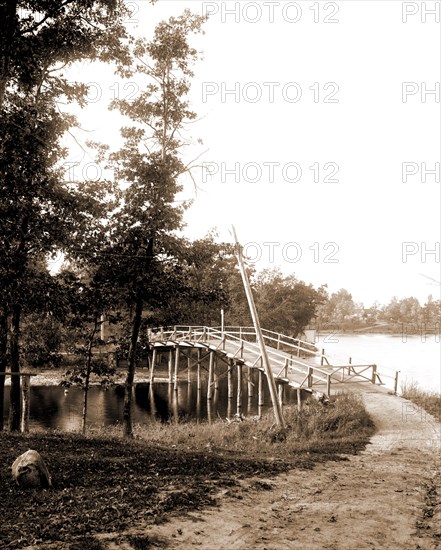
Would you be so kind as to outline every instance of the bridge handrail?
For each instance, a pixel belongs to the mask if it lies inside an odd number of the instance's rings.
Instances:
[[[312,351],[303,347],[300,343],[310,345],[312,344],[263,329],[268,334],[264,334],[264,340],[267,339],[271,342],[277,342],[277,350],[272,346],[268,353],[273,367],[280,369],[276,377],[280,377],[282,372],[296,372],[306,376],[301,385],[308,379],[308,386],[312,385],[314,379],[327,383],[328,389],[332,379],[339,381],[344,381],[347,370],[346,380],[357,376],[375,383],[383,384],[381,377],[395,379],[395,392],[397,387],[398,371],[395,371],[395,376],[391,376],[379,371],[377,365],[370,363],[339,366],[331,363],[328,356],[324,354],[324,350],[320,351]],[[259,344],[244,339],[243,336],[251,336],[256,337],[254,327],[223,327],[194,326],[175,326],[151,330],[152,339],[156,341],[156,335],[158,331],[162,339],[169,336],[172,341],[186,339],[197,341],[218,340],[220,345],[216,348],[225,350],[225,341],[236,342],[241,344],[232,357],[236,357],[239,352],[243,358],[243,351],[250,351],[257,356],[253,366],[262,360]],[[321,366],[308,364],[298,358],[300,349],[307,352],[310,356],[320,358]],[[297,357],[285,350],[280,350],[281,345],[287,346],[297,353]],[[372,373],[369,377],[363,374],[370,368]],[[289,339],[299,343],[293,344],[283,339]],[[325,360],[327,364],[326,371],[322,366]],[[274,334],[277,338],[270,335]]]
[[[301,351],[312,356],[318,356],[321,354],[314,345],[308,342],[265,329],[262,329],[264,339],[277,343],[277,350],[282,346],[288,346],[297,352]],[[223,333],[227,335],[233,335],[238,334],[241,340],[244,340],[243,336],[252,336],[256,339],[256,333],[254,327],[226,326],[228,327],[224,327]],[[178,332],[190,332],[202,329],[210,333],[214,331],[222,332],[222,331],[221,327],[198,327],[200,326],[191,327],[186,325],[173,327]]]
[[[179,334],[181,338],[189,337],[194,340],[199,336],[203,336],[206,339],[212,338],[222,342],[224,338],[232,341],[241,342],[244,348],[256,352],[261,352],[257,343],[249,342],[235,335],[235,333],[224,330],[224,332],[216,327],[194,326],[176,326],[167,328],[160,331],[161,336],[171,335],[172,339],[177,339]],[[292,371],[296,371],[302,374],[307,374],[322,381],[333,374],[317,366],[312,366],[300,360],[295,358],[291,355],[289,360],[291,363],[287,368]],[[286,355],[283,355],[277,351],[279,350],[271,349],[269,353],[271,359],[276,360],[278,366],[284,366],[287,359]],[[256,365],[260,358],[259,354],[254,364]],[[323,374],[323,378],[315,373]],[[297,350],[297,346],[294,348]]]

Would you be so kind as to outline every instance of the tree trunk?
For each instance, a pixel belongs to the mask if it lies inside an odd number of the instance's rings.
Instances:
[[[7,347],[7,328],[8,316],[5,308],[0,316],[0,373],[4,372],[6,371],[7,363],[6,357]],[[0,431],[4,430],[4,420],[3,416],[4,402],[5,374],[0,374]]]
[[[132,324],[132,331],[130,345],[128,355],[128,368],[125,386],[125,396],[123,417],[124,425],[124,435],[127,437],[133,437],[132,414],[132,398],[133,384],[136,367],[136,356],[137,346],[140,329],[142,319],[143,301],[139,294],[135,306],[135,311]]]
[[[17,9],[17,0],[7,0],[6,2],[2,2],[0,6],[0,89],[0,110],[3,106],[5,94],[10,75],[10,58],[12,47],[13,38],[16,31],[16,24],[15,20]]]
[[[10,398],[9,427],[10,431],[20,431],[20,403],[21,399],[20,384],[20,377],[18,374],[20,373],[19,348],[20,324],[21,306],[16,304],[12,307],[12,323],[10,343],[11,374],[17,373],[11,376]]]
[[[87,418],[88,394],[90,382],[90,377],[91,371],[93,343],[98,327],[99,322],[98,320],[98,316],[96,313],[94,320],[94,326],[90,335],[88,343],[86,363],[86,376],[84,388],[83,399],[82,424],[82,433],[85,434],[86,432]]]

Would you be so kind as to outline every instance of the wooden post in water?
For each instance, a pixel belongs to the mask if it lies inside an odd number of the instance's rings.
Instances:
[[[29,431],[30,403],[30,375],[25,374],[20,377],[22,378],[21,383],[22,406],[21,409],[21,432],[26,433],[30,432]]]
[[[233,399],[233,364],[234,364],[232,359],[228,359],[227,383],[228,389],[228,399],[229,401]]]
[[[173,356],[173,350],[169,350],[168,367],[168,380],[169,384],[172,384],[173,378],[172,380]]]
[[[217,368],[218,368],[218,359],[217,354],[215,357],[213,374],[214,388],[215,395],[217,391],[218,393],[219,387],[219,380]]]
[[[240,415],[242,407],[242,364],[238,362],[237,367],[237,400],[236,404],[237,408],[237,414]]]
[[[150,383],[151,385],[154,381],[154,372],[156,365],[157,356],[157,352],[156,348],[153,348],[152,357],[151,367],[150,376]]]
[[[191,382],[191,378],[192,360],[192,354],[190,349],[189,352],[187,363],[188,372],[187,373],[187,379],[189,385]]]
[[[213,373],[214,357],[214,352],[210,350],[209,361],[208,381],[207,392],[207,399],[209,402],[212,398]]]
[[[175,354],[174,375],[174,391],[177,392],[178,390],[178,374],[179,370],[180,350],[179,345],[176,346]]]
[[[248,392],[248,397],[251,398],[254,396],[254,385],[252,379],[252,371],[251,367],[248,366],[247,368]]]
[[[197,390],[200,394],[201,388],[201,350],[199,347],[197,350]]]
[[[395,371],[394,388],[394,395],[397,395],[398,384],[398,380],[399,374],[400,371]]]
[[[238,241],[234,225],[232,229],[236,247],[237,258],[248,303],[256,334],[256,340],[259,345],[264,368],[268,382],[276,423],[278,425],[285,429],[286,425],[277,395],[277,391],[269,359],[264,341],[263,334],[261,329],[257,311],[245,267],[242,255],[242,250]]]

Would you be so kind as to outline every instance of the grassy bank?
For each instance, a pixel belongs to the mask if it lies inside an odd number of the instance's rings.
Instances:
[[[338,395],[327,408],[311,400],[299,415],[295,409],[286,411],[289,428],[283,432],[274,427],[271,418],[227,424],[220,421],[211,425],[190,423],[164,425],[156,422],[146,429],[138,427],[136,440],[124,441],[111,430],[83,437],[77,434],[39,433],[28,435],[0,433],[0,547],[16,548],[51,543],[57,548],[81,549],[102,548],[93,535],[99,533],[113,533],[118,545],[125,542],[124,536],[117,534],[132,526],[165,521],[169,512],[181,512],[215,504],[218,494],[226,491],[240,499],[243,490],[267,490],[269,485],[262,481],[244,487],[243,480],[255,476],[271,476],[287,469],[311,469],[315,462],[344,459],[339,453],[354,453],[367,443],[374,427],[360,400],[356,396]],[[12,481],[10,466],[15,458],[29,448],[37,449],[45,460],[53,479],[53,488],[47,491],[18,489]]]
[[[435,417],[439,421],[441,421],[441,393],[433,392],[423,390],[418,387],[418,383],[411,383],[403,384],[401,388],[401,396],[411,401]]]

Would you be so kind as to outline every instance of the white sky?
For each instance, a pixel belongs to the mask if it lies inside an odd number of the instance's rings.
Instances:
[[[199,162],[210,163],[211,177],[195,171],[199,189],[196,195],[191,181],[186,182],[184,196],[195,200],[186,217],[186,236],[198,239],[217,226],[221,240],[231,240],[229,229],[234,224],[241,242],[259,270],[273,265],[315,286],[327,283],[331,293],[343,287],[351,292],[355,301],[387,303],[395,295],[399,297],[416,296],[423,304],[429,294],[439,298],[440,288],[426,277],[440,280],[440,176],[428,173],[426,182],[422,181],[423,162],[430,171],[440,162],[440,43],[439,2],[364,1],[312,2],[307,1],[241,2],[159,1],[155,6],[144,0],[129,3],[134,11],[128,29],[151,38],[155,24],[188,8],[197,13],[212,12],[203,34],[192,41],[205,58],[196,65],[191,97],[192,107],[201,118],[191,129],[192,136],[205,142],[188,148],[188,160],[208,149]],[[111,69],[83,64],[80,70],[83,80],[94,84],[90,96],[101,95],[80,114],[88,138],[116,144],[121,120],[106,109],[119,81]],[[120,97],[137,92],[138,84],[133,80],[128,88],[119,83]],[[70,160],[80,160],[80,153],[73,148]],[[403,162],[407,164],[407,182],[402,181]],[[437,86],[437,95],[423,92]],[[423,12],[438,7],[438,15]],[[403,102],[403,82],[409,92]],[[236,89],[237,95],[224,93]],[[321,181],[314,182],[314,172]]]

